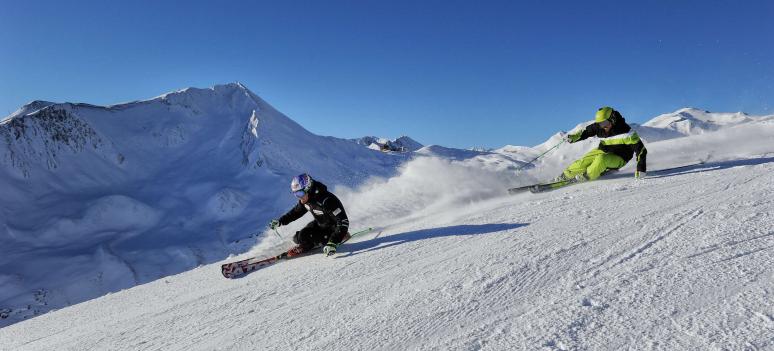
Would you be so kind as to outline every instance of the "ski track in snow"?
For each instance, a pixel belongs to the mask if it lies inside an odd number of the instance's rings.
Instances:
[[[313,255],[279,263],[234,280],[222,279],[217,263],[72,306],[0,329],[0,350],[252,350],[256,349],[413,350],[774,350],[774,272],[772,258],[774,251],[774,162],[764,159],[756,163],[739,162],[688,171],[657,173],[645,181],[632,181],[631,174],[578,185],[545,194],[504,196],[441,210],[385,227],[379,237],[376,230],[343,246],[336,259]]]

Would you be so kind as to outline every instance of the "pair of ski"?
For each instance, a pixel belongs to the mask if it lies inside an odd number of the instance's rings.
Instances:
[[[572,178],[566,180],[554,182],[537,184],[519,187],[509,188],[508,193],[512,195],[528,191],[532,193],[540,193],[558,189],[573,184],[580,183],[576,179]],[[651,174],[658,174],[696,167],[704,165],[705,161],[700,161],[700,162],[692,164],[656,170],[651,172]],[[606,170],[602,175],[603,176],[619,171],[615,169]]]
[[[582,182],[574,178],[570,178],[564,180],[547,183],[542,183],[526,186],[512,188],[508,189],[508,193],[513,195],[519,193],[524,192],[528,190],[532,193],[540,193],[558,189],[567,186]],[[616,169],[608,169],[602,173],[601,177],[603,178],[611,174],[617,173],[619,171]]]
[[[569,185],[576,184],[582,182],[574,178],[570,178],[564,180],[547,183],[543,183],[526,186],[512,188],[508,189],[509,194],[515,194],[523,192],[528,190],[532,193],[540,193],[555,190]],[[607,176],[618,172],[618,169],[609,169],[604,171],[600,177],[603,179]]]
[[[224,264],[221,266],[222,274],[225,278],[237,278],[263,267],[276,263],[280,261],[292,258],[288,256],[287,252],[284,252],[279,255],[263,259],[256,257],[254,257],[238,261]],[[373,231],[372,227],[350,234],[351,235],[336,246],[340,246],[352,238]]]

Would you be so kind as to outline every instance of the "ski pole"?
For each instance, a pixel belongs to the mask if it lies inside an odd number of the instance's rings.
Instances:
[[[565,142],[566,142],[566,139],[562,139],[562,141],[557,144],[544,152],[525,164],[518,168],[515,172],[521,171],[523,168],[537,160],[551,151],[561,145]]]
[[[280,238],[282,239],[282,237],[278,232],[276,228],[273,228],[274,233]]]
[[[349,238],[343,241],[336,245],[337,246],[338,246],[351,239],[354,237],[370,232],[373,230],[373,227],[369,227],[365,229],[358,231],[354,233],[350,234]]]
[[[373,230],[373,227],[369,227],[365,229],[354,233],[352,234],[350,234],[350,238],[363,234],[364,234]]]

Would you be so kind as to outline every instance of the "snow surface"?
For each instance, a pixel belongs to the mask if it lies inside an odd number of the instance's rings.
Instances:
[[[162,181],[156,191],[173,185],[185,191],[171,199],[133,195],[132,189],[70,199],[66,195],[50,196],[46,208],[57,219],[36,227],[20,218],[6,219],[0,276],[4,296],[31,296],[45,310],[65,290],[69,296],[99,298],[64,308],[77,300],[54,306],[59,309],[0,329],[0,350],[173,349],[230,350],[271,348],[362,350],[361,349],[774,349],[774,122],[771,116],[730,123],[714,130],[690,131],[675,138],[668,126],[651,126],[655,136],[673,136],[656,142],[645,140],[649,149],[649,179],[635,182],[631,165],[605,179],[539,195],[506,195],[505,189],[556,175],[565,165],[597,144],[595,140],[557,147],[533,165],[521,169],[525,162],[556,145],[561,133],[550,137],[544,144],[531,148],[509,146],[487,153],[430,146],[392,163],[396,155],[374,152],[355,142],[332,140],[344,158],[364,157],[384,166],[367,169],[368,176],[356,179],[334,174],[329,177],[349,212],[353,229],[372,226],[378,229],[343,246],[335,259],[312,255],[288,261],[228,281],[220,275],[220,264],[250,255],[270,256],[290,246],[289,237],[308,217],[280,229],[281,239],[265,231],[246,255],[212,259],[228,249],[203,239],[195,250],[164,237],[170,233],[159,230],[179,221],[180,201],[207,215],[197,225],[233,222],[233,229],[256,224],[245,219],[263,190],[275,197],[269,208],[281,213],[290,203],[284,190],[271,192],[272,186],[286,188],[286,174],[276,175],[277,183],[259,183],[255,192],[247,192],[239,184],[225,186],[216,177],[275,179],[261,172],[269,167],[246,167],[253,171],[217,172],[205,182],[173,174],[183,185]],[[241,131],[260,133],[260,126],[270,122],[250,109],[242,120],[248,127],[235,129],[242,147],[234,159],[242,167],[243,149],[252,166],[256,150],[244,145]],[[298,135],[311,143],[332,139],[313,136],[287,119],[273,128],[290,128],[286,137]],[[203,156],[194,146],[162,133],[168,146]],[[55,286],[68,281],[61,277],[77,277],[66,289],[42,289],[28,293],[37,283]],[[34,255],[39,263],[30,267],[6,263]],[[262,159],[269,163],[292,162],[279,151]],[[150,272],[164,276],[163,267],[190,271],[154,280]],[[73,185],[102,179],[71,173]],[[115,138],[101,139],[115,151],[128,152]],[[130,250],[116,244],[93,244],[137,238]],[[2,208],[4,216],[24,217],[26,212]],[[187,100],[189,109],[211,106]],[[666,171],[657,170],[690,164],[696,165]],[[30,167],[31,178],[44,171]],[[198,231],[187,227],[186,235],[196,236]],[[73,228],[91,228],[86,236]],[[22,190],[10,193],[24,200]],[[28,212],[41,204],[26,204]],[[93,171],[109,173],[91,164]]]
[[[378,237],[375,232],[343,247],[335,259],[315,255],[283,262],[232,281],[223,278],[216,263],[47,314],[0,330],[0,349],[17,350],[107,350],[163,349],[167,350],[336,349],[342,350],[449,349],[536,350],[619,349],[774,349],[774,269],[772,265],[774,197],[774,157],[764,157],[738,161],[718,162],[666,172],[651,172],[651,179],[635,181],[627,174],[542,195],[501,196],[478,202],[457,201],[453,206],[426,207],[414,215],[397,212],[398,217],[388,219],[382,211],[407,199],[392,195],[380,199],[386,203],[358,216],[357,223],[389,223]],[[391,181],[349,194],[368,198],[381,191],[408,189],[414,167],[449,167],[435,161],[420,160]]]

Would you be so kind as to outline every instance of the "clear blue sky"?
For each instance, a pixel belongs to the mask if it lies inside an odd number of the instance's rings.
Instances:
[[[70,1],[0,0],[0,116],[5,116],[32,99],[110,104],[148,98],[189,86],[202,87],[239,81],[314,133],[341,137],[410,135],[422,143],[458,147],[539,144],[557,130],[566,130],[591,117],[598,106],[611,105],[620,110],[629,121],[643,122],[656,115],[689,106],[720,112],[743,111],[754,114],[774,114],[774,1],[582,1],[162,1]]]

